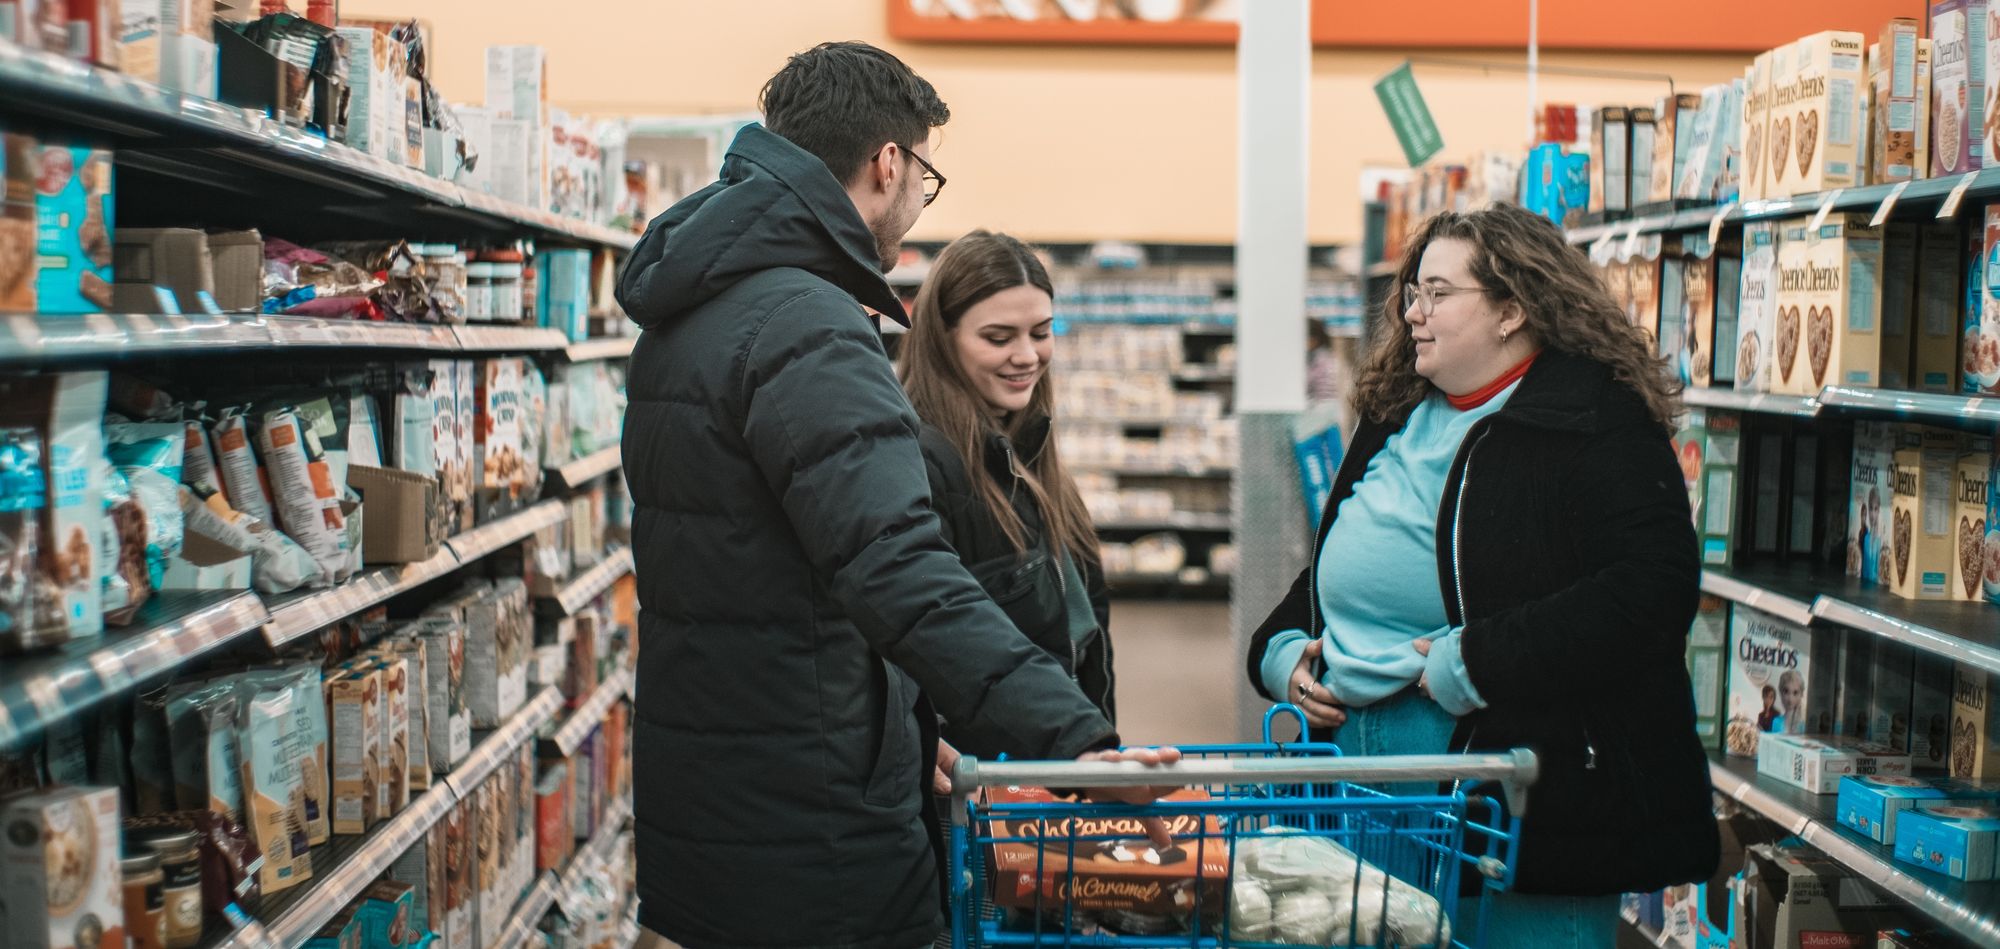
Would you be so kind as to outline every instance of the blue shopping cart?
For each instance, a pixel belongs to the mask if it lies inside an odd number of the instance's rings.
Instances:
[[[1479,949],[1487,900],[1510,885],[1526,792],[1538,773],[1534,753],[1344,757],[1333,744],[1270,740],[1275,715],[1304,716],[1295,706],[1276,706],[1265,716],[1263,743],[1184,747],[1180,764],[1153,768],[1134,763],[960,761],[953,778],[951,849],[951,929],[954,947],[1045,946],[1160,947],[1429,946]],[[1067,800],[1041,788],[1185,785],[1193,790],[1146,806]],[[1148,841],[1141,819],[1156,818],[1172,831],[1171,847]],[[1466,790],[1488,782],[1499,783],[1506,805]]]

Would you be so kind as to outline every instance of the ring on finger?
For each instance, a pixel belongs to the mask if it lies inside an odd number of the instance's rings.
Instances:
[[[1299,695],[1304,698],[1311,698],[1315,694],[1312,682],[1301,682],[1298,687]]]

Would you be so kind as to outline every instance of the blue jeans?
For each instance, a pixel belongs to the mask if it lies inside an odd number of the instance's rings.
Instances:
[[[1599,949],[1615,945],[1618,916],[1618,896],[1581,897],[1529,895],[1507,892],[1486,895],[1484,949]],[[1345,755],[1447,754],[1456,719],[1411,688],[1372,706],[1348,709],[1348,720],[1335,732],[1334,740]],[[1456,922],[1461,929],[1455,938],[1470,942],[1479,912],[1477,897],[1462,901]],[[1436,794],[1435,784],[1386,784],[1387,792],[1400,795]]]

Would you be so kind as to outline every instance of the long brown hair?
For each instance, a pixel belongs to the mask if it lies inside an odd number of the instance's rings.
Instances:
[[[1416,347],[1404,321],[1404,286],[1417,282],[1422,257],[1432,241],[1461,239],[1474,245],[1470,271],[1494,303],[1516,302],[1526,315],[1525,329],[1541,347],[1590,358],[1610,368],[1615,378],[1640,394],[1654,420],[1671,431],[1681,411],[1681,386],[1645,331],[1631,323],[1583,252],[1570,244],[1550,221],[1513,204],[1498,204],[1467,213],[1443,212],[1428,220],[1411,239],[1373,334],[1374,341],[1355,388],[1356,413],[1376,423],[1390,423],[1404,416],[1432,391],[1432,384],[1415,371]]]
[[[985,444],[994,433],[1016,438],[1033,421],[1047,416],[1052,427],[1039,453],[1030,459],[1015,458],[1015,475],[1031,494],[1042,519],[1050,553],[1068,552],[1094,562],[1097,557],[1097,539],[1080,494],[1061,462],[1055,435],[1053,374],[1045,371],[1025,410],[1013,413],[997,425],[957,358],[954,334],[964,314],[978,303],[1008,289],[1029,285],[1053,297],[1053,286],[1043,265],[1029,248],[1010,236],[976,229],[940,252],[914,302],[910,329],[903,345],[900,376],[919,419],[942,432],[957,450],[979,498],[1016,550],[1025,554],[1029,541],[1024,524],[1010,500],[1012,486],[1002,486],[985,464]]]

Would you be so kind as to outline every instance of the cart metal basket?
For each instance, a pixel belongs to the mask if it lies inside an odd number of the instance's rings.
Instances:
[[[1293,706],[1277,706],[1265,717],[1263,743],[1184,747],[1180,764],[1152,768],[1132,762],[984,762],[962,757],[954,773],[950,851],[952,937],[954,947],[1041,946],[1169,947],[1362,946],[1449,946],[1479,949],[1487,900],[1510,885],[1526,791],[1538,774],[1534,753],[1345,757],[1332,744],[1270,741],[1274,716],[1304,714]],[[1136,805],[1087,802],[1026,789],[1187,785],[1201,798]],[[1171,828],[1174,845],[1163,850],[1144,839],[1140,818],[1159,818]],[[1498,782],[1507,805],[1467,791],[1486,782]]]

